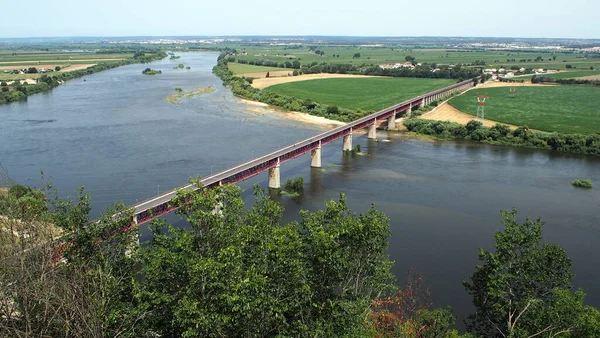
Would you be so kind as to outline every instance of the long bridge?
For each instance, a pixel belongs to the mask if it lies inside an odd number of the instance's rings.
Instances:
[[[191,184],[175,189],[131,206],[133,210],[133,223],[142,224],[150,221],[155,218],[175,211],[178,207],[171,202],[179,189],[200,189],[217,187],[224,184],[230,184],[242,181],[259,174],[264,171],[269,171],[269,188],[281,188],[280,177],[280,165],[285,162],[307,153],[311,151],[311,167],[321,168],[321,147],[343,137],[343,150],[352,150],[352,134],[359,130],[368,128],[368,139],[376,139],[376,128],[383,123],[387,123],[388,128],[395,128],[396,115],[403,112],[409,117],[413,108],[426,106],[430,103],[458,92],[463,91],[473,86],[473,80],[467,80],[449,86],[414,98],[376,112],[344,125],[301,141],[252,160],[201,179],[202,187],[197,187]]]

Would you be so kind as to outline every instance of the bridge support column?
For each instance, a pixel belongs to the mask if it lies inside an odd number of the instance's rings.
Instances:
[[[411,104],[407,110],[406,109],[405,116],[409,118],[410,118],[412,114],[412,106]]]
[[[277,164],[274,168],[269,169],[269,182],[268,187],[272,189],[280,189],[281,187],[280,174],[280,167],[279,160]]]
[[[352,129],[351,129],[349,134],[343,137],[343,151],[351,151],[352,149]]]
[[[396,127],[395,121],[396,117],[394,112],[394,114],[388,118],[388,129],[395,129]]]
[[[322,167],[321,162],[321,145],[320,142],[318,148],[315,149],[311,151],[311,167],[314,168],[320,168]]]
[[[376,131],[377,125],[377,121],[376,118],[373,124],[369,126],[368,133],[368,139],[376,139]]]

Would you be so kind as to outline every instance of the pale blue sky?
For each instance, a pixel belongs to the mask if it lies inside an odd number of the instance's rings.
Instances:
[[[0,37],[97,36],[269,35],[339,35],[362,36],[459,36],[600,38],[600,0],[428,0],[424,1],[388,0],[298,0],[221,0],[217,1],[195,0],[32,0],[22,1],[2,0],[0,24]]]

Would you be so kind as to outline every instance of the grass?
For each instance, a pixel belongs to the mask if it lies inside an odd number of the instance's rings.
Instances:
[[[455,80],[441,79],[390,78],[378,77],[366,77],[362,78],[345,78],[309,80],[275,85],[263,90],[276,93],[315,101],[321,103],[352,109],[360,109],[364,111],[376,111],[414,97],[446,86],[456,82]]]
[[[514,98],[510,98],[509,87],[490,88],[471,91],[463,95],[451,99],[450,104],[461,111],[476,116],[476,100],[474,96],[478,93],[488,96],[485,108],[485,118],[519,126],[526,125],[531,128],[551,132],[590,134],[600,132],[600,88],[596,87],[572,86],[558,86],[522,87],[516,86],[516,94]]]
[[[233,63],[228,63],[228,67],[235,75],[240,74],[252,73],[263,72],[278,71],[287,70],[284,68],[257,66],[245,64]],[[292,72],[293,72],[293,69],[286,69]]]
[[[482,59],[490,68],[508,68],[512,66],[530,68],[545,68],[565,70],[565,65],[570,64],[580,69],[589,69],[590,65],[600,69],[600,59],[584,59],[581,54],[553,51],[510,51],[506,50],[468,51],[452,48],[410,48],[386,46],[359,46],[341,45],[337,46],[319,45],[314,47],[326,53],[322,56],[310,51],[307,45],[297,49],[288,49],[284,46],[266,46],[221,44],[217,47],[233,47],[240,53],[244,52],[248,55],[238,55],[236,59],[250,60],[271,60],[280,63],[288,61],[298,60],[303,64],[314,62],[338,63],[360,65],[364,63],[369,64],[380,64],[404,62],[406,56],[414,56],[418,62],[443,64],[472,63]],[[353,58],[354,53],[361,53],[360,58]],[[539,55],[544,61],[534,61]],[[523,59],[533,61],[519,62]],[[556,61],[551,57],[556,56]]]
[[[211,87],[201,87],[188,92],[182,92],[168,96],[164,99],[167,101],[174,104],[178,104],[180,103],[185,99],[187,99],[195,97],[200,95],[207,94],[211,93],[215,91],[215,89]]]
[[[588,76],[595,76],[600,75],[600,71],[598,70],[593,71],[589,70],[585,71],[574,71],[564,72],[552,74],[544,74],[540,75],[540,76],[552,78],[557,79],[570,79]]]

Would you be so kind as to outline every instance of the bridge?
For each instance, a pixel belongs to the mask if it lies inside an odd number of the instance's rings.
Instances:
[[[343,150],[352,150],[352,134],[359,130],[368,128],[368,139],[376,139],[376,129],[379,125],[387,123],[387,128],[395,128],[396,114],[403,113],[409,116],[414,108],[426,106],[430,103],[458,92],[463,91],[473,86],[473,80],[467,80],[414,98],[376,112],[344,125],[293,144],[252,160],[201,179],[202,189],[217,187],[224,184],[230,184],[242,181],[268,170],[269,174],[269,188],[281,188],[280,177],[280,165],[285,162],[311,152],[311,167],[321,168],[321,147],[343,137]],[[142,224],[150,221],[155,218],[175,211],[178,207],[171,202],[179,189],[192,190],[201,189],[194,185],[189,184],[131,206],[133,210],[133,224]]]

